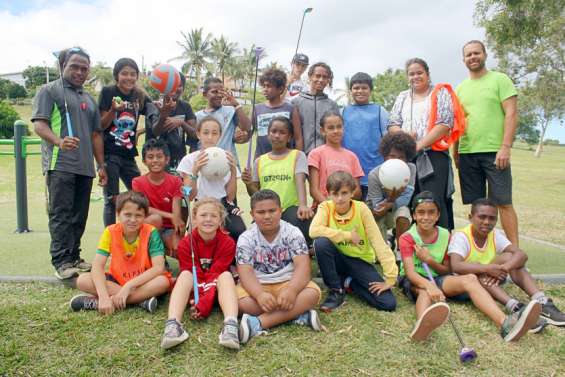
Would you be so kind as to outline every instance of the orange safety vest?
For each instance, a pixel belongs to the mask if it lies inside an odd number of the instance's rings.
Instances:
[[[444,83],[440,83],[435,86],[431,94],[430,101],[431,101],[430,108],[430,113],[428,129],[428,133],[435,127],[435,123],[437,119],[437,96],[439,91],[444,88],[448,91],[451,97],[454,117],[454,123],[450,133],[437,140],[432,144],[431,149],[435,151],[443,151],[448,150],[450,146],[456,142],[463,134],[465,130],[466,122],[464,110],[450,84]]]
[[[154,227],[144,223],[140,229],[138,247],[135,253],[130,256],[126,254],[123,244],[124,240],[122,224],[117,223],[108,227],[111,236],[110,249],[111,260],[110,261],[109,272],[117,281],[122,286],[128,281],[136,277],[152,267],[152,264],[148,248],[151,233]]]

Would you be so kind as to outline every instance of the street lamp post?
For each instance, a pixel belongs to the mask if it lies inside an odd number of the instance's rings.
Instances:
[[[305,16],[306,14],[311,12],[314,9],[312,8],[306,8],[303,13],[301,23],[299,34],[296,47],[295,54],[295,56],[298,52],[299,45],[301,37],[302,30],[304,22]]]

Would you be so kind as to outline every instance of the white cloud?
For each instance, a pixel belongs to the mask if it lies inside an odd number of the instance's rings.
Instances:
[[[473,2],[444,0],[431,2],[370,0],[362,1],[250,1],[211,0],[206,2],[188,1],[107,0],[88,3],[71,1],[55,3],[37,1],[35,7],[15,15],[5,11],[0,11],[0,45],[4,46],[3,57],[0,61],[0,72],[22,71],[27,65],[41,65],[46,60],[50,65],[54,60],[50,52],[78,44],[90,52],[93,62],[102,61],[112,65],[119,57],[130,56],[140,63],[143,55],[147,66],[180,55],[181,50],[176,41],[181,39],[180,32],[200,27],[216,36],[223,34],[243,48],[255,44],[266,47],[268,55],[264,62],[277,61],[286,66],[294,52],[302,10],[309,5],[315,9],[306,16],[300,50],[309,55],[312,61],[324,60],[335,70],[337,88],[342,86],[343,78],[361,70],[374,74],[389,67],[400,68],[408,58],[418,56],[428,61],[435,82],[444,81],[456,83],[467,75],[461,60],[460,47],[466,40],[482,38],[483,32],[472,24]]]

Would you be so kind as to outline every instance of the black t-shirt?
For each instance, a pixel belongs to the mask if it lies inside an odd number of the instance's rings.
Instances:
[[[120,111],[116,112],[115,118],[110,126],[104,130],[104,152],[106,155],[110,154],[128,157],[135,157],[138,153],[136,147],[136,138],[137,126],[140,115],[146,115],[147,104],[151,102],[149,98],[145,96],[143,100],[139,101],[134,93],[126,94],[122,93],[116,85],[103,87],[99,97],[99,111],[109,111],[112,106],[112,101],[113,97],[119,96],[125,104],[124,108]],[[144,104],[140,107],[140,102]]]
[[[165,141],[169,148],[171,156],[170,167],[176,167],[184,155],[185,157],[186,151],[185,143],[187,136],[182,127],[179,127],[161,135],[160,134],[160,139]],[[178,100],[175,109],[171,111],[168,117],[181,119],[186,122],[190,120],[195,120],[196,117],[189,103],[182,100]],[[146,129],[146,139],[148,140],[155,137],[155,136],[150,128]]]

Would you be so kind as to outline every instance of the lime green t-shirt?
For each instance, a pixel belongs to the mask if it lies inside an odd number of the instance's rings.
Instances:
[[[467,123],[465,132],[459,140],[459,153],[463,154],[468,153],[497,152],[500,148],[503,140],[504,130],[504,120],[505,114],[502,105],[504,100],[517,95],[517,91],[511,79],[503,73],[493,71],[489,71],[484,76],[478,79],[467,79],[457,86],[456,92],[465,113]]]

